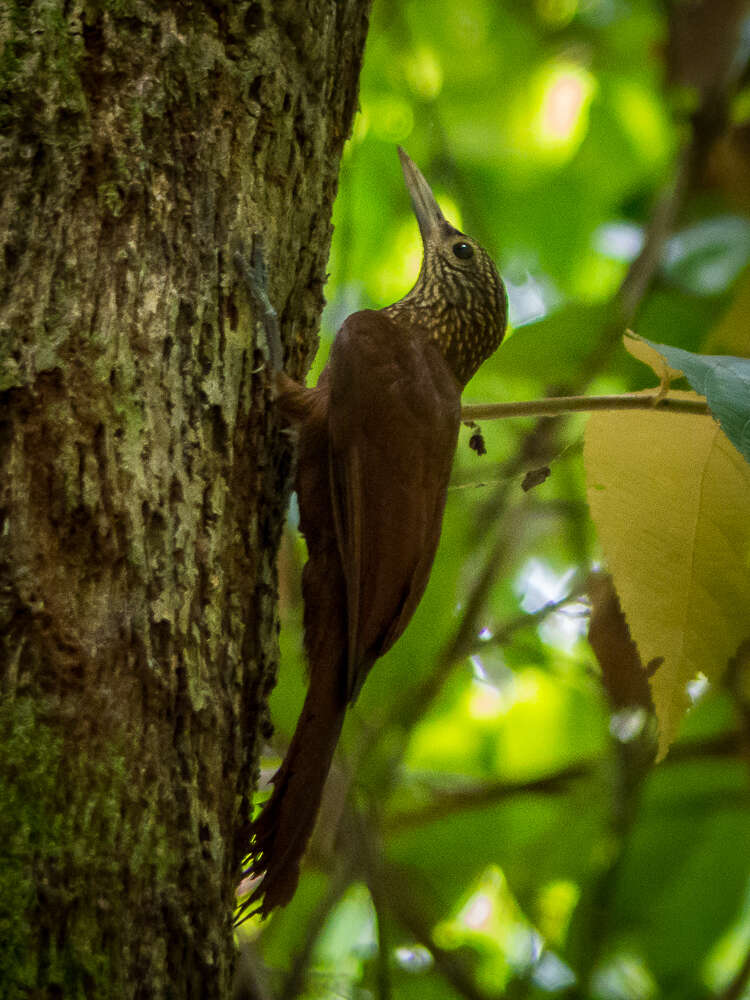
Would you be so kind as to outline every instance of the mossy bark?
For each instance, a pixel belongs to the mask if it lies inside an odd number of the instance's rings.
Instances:
[[[301,376],[315,348],[340,155],[354,112],[370,0],[155,3],[137,0],[10,0],[0,16],[0,576],[0,997],[222,997],[228,995],[233,962],[232,899],[244,846],[236,834],[247,816],[260,741],[267,729],[266,698],[277,666],[275,554],[285,507],[291,455],[274,413],[254,331],[252,306],[232,265],[232,248],[261,232],[267,249],[271,297],[279,312],[290,371]]]

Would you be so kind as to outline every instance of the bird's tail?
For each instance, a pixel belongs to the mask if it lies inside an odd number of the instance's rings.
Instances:
[[[278,906],[288,903],[296,889],[301,861],[313,830],[327,776],[342,727],[346,709],[346,701],[341,694],[341,683],[336,671],[320,671],[313,678],[291,743],[281,766],[273,779],[274,791],[250,827],[251,841],[248,867],[243,871],[243,876],[263,876],[261,881],[239,908],[238,923],[256,912],[265,916]]]

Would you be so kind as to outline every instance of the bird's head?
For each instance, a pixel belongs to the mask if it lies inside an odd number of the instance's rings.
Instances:
[[[420,274],[414,287],[403,300],[386,310],[400,314],[411,312],[416,323],[425,329],[443,353],[460,383],[465,384],[480,366],[498,347],[505,332],[507,312],[507,300],[504,286],[491,256],[477,241],[456,229],[444,216],[424,176],[400,146],[398,150],[406,183],[422,237],[424,255]]]

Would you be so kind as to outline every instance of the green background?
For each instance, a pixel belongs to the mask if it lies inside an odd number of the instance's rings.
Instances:
[[[488,453],[480,458],[468,446],[470,430],[462,430],[438,557],[425,598],[404,637],[374,669],[348,720],[319,830],[293,904],[267,921],[244,924],[239,936],[276,996],[434,998],[469,997],[593,997],[612,1000],[746,996],[729,992],[750,945],[747,693],[734,686],[700,693],[668,758],[650,770],[651,736],[643,708],[616,709],[606,692],[587,634],[586,579],[601,557],[585,503],[581,451],[584,416],[530,434],[533,420],[483,422]],[[401,143],[429,180],[448,218],[492,251],[509,288],[512,326],[508,340],[466,388],[466,403],[530,399],[565,391],[616,392],[653,385],[653,375],[619,346],[617,293],[661,199],[670,193],[700,94],[674,67],[673,32],[663,4],[638,0],[538,0],[531,2],[376,0],[362,79],[359,114],[342,165],[321,346],[309,378],[317,378],[337,326],[352,310],[387,305],[409,290],[419,267],[421,245],[395,152]],[[733,127],[692,185],[654,281],[632,322],[639,335],[692,351],[749,355],[750,174],[732,143],[743,134],[750,98],[740,75],[729,106]],[[304,691],[299,580],[305,545],[294,533],[294,503],[280,561],[282,616],[280,681],[271,701],[279,754],[292,731]],[[545,465],[552,470],[544,485],[522,491],[523,472]],[[474,602],[480,605],[461,643],[453,645]],[[280,760],[269,753],[266,777]],[[603,342],[614,346],[590,362]]]

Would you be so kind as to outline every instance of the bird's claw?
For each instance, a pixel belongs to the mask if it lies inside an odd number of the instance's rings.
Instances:
[[[276,372],[281,370],[283,362],[283,352],[277,314],[268,296],[267,273],[262,237],[258,235],[253,238],[252,263],[247,256],[238,250],[234,251],[234,263],[244,280],[257,311],[256,326],[260,328],[259,347],[272,371]]]

